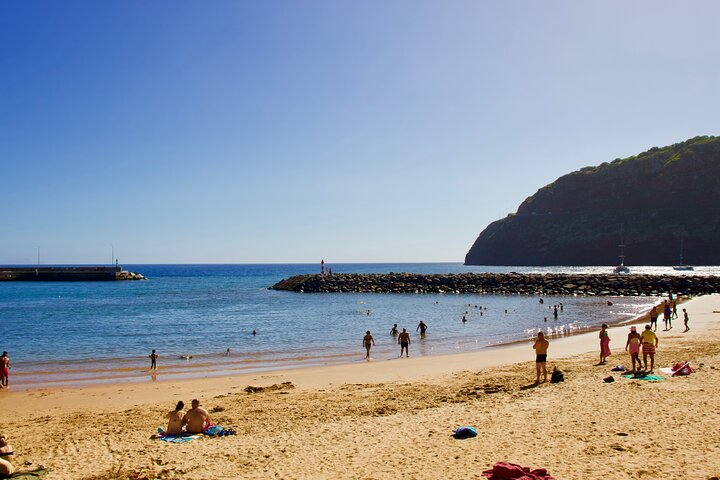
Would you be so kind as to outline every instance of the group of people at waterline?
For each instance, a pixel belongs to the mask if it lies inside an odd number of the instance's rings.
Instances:
[[[646,325],[642,333],[638,333],[636,326],[631,326],[626,342],[625,349],[630,355],[632,366],[631,372],[645,371],[649,373],[653,372],[655,365],[655,352],[658,345],[658,338],[656,334],[658,313],[658,308],[654,305],[650,312],[650,324]],[[549,346],[549,342],[543,331],[539,331],[533,345],[536,355],[536,382],[538,385],[542,374],[543,382],[547,382],[547,353]],[[609,356],[611,356],[610,341],[607,324],[603,323],[599,332],[600,348],[600,364],[606,364]],[[404,327],[400,333],[395,323],[390,332],[400,346],[400,357],[409,355],[410,335]],[[672,329],[672,318],[678,318],[677,309],[677,301],[672,301],[672,294],[669,301],[664,300],[663,311],[666,332]],[[366,352],[365,359],[369,361],[371,348],[375,345],[375,341],[369,329],[361,341]],[[689,317],[686,309],[682,309],[685,328],[684,332],[689,331]],[[421,320],[416,329],[424,337],[428,326]],[[552,307],[554,316],[557,315],[558,305]],[[561,312],[564,307],[560,304]],[[642,361],[639,357],[642,352]]]
[[[405,327],[400,332],[397,324],[394,324],[390,332],[393,337],[400,346],[400,358],[402,358],[404,352],[406,358],[409,357],[410,334]],[[366,351],[365,359],[370,361],[370,353],[371,347],[375,345],[374,339],[370,331],[368,330],[363,338],[363,346]],[[424,339],[428,326],[421,320],[416,329],[416,332],[419,331],[422,339],[423,337]]]

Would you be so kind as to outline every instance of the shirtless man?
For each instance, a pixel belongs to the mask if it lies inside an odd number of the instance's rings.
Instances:
[[[403,350],[405,351],[407,357],[409,357],[409,349],[408,351],[410,340],[410,335],[404,327],[398,338],[398,342],[401,346],[401,353],[400,358],[402,358]]]
[[[180,400],[177,404],[175,409],[171,411],[167,414],[168,422],[166,433],[172,435],[177,435],[182,433],[182,429],[183,415],[182,410],[184,407],[184,402]]]
[[[549,346],[549,342],[545,338],[544,334],[541,330],[537,335],[537,338],[533,346],[536,352],[536,384],[540,384],[540,375],[541,369],[543,374],[543,382],[547,382],[547,370],[546,368],[547,352]]]
[[[422,321],[421,320],[416,329],[416,331],[420,330],[420,334],[423,335],[425,335],[427,329],[427,325]]]
[[[0,357],[0,388],[4,387],[7,388],[8,386],[9,372],[10,362],[7,351],[4,351]]]
[[[365,335],[363,339],[363,346],[365,347],[366,351],[366,355],[365,359],[368,360],[370,359],[370,352],[371,346],[375,345],[375,343],[370,331],[368,330]]]
[[[188,410],[182,419],[181,426],[186,426],[186,431],[189,433],[202,433],[208,425],[210,419],[208,411],[200,406],[199,400],[193,398],[192,403],[192,408]]]

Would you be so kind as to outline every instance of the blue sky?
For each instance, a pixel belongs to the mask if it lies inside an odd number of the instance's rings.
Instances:
[[[564,173],[699,135],[719,133],[720,37],[716,24],[720,2],[363,1],[179,1],[0,2],[0,185],[1,210],[0,263],[34,263],[39,245],[42,263],[109,262],[111,245],[124,263],[205,263],[308,262],[461,261],[479,232],[489,223],[515,210],[523,199]]]

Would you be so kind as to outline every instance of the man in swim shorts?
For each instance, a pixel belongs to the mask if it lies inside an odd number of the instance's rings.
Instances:
[[[656,306],[653,306],[652,310],[650,312],[650,322],[651,328],[652,328],[654,332],[657,328],[657,324],[658,312]]]
[[[532,348],[536,351],[536,384],[540,384],[540,373],[543,372],[543,383],[547,381],[547,370],[546,368],[547,352],[549,346],[549,342],[545,338],[544,334],[541,330],[537,335],[537,338]]]
[[[651,374],[654,369],[654,357],[656,348],[658,344],[658,339],[655,333],[651,329],[650,325],[646,325],[644,330],[641,335],[641,338],[643,357],[644,368],[647,372],[647,359],[649,355],[651,363],[649,371]]]
[[[685,308],[682,309],[684,316],[684,324],[685,328],[684,332],[690,331],[689,330],[689,325],[688,327],[689,318],[688,314]]]
[[[182,420],[182,426],[186,426],[186,431],[190,433],[201,433],[206,429],[209,424],[210,419],[208,411],[200,406],[199,400],[193,398],[192,403],[192,408],[188,410]]]
[[[409,349],[408,351],[410,340],[410,335],[404,327],[398,338],[398,342],[401,346],[401,353],[400,358],[402,358],[403,350],[405,351],[407,357],[409,357]]]
[[[370,352],[371,346],[375,345],[375,343],[370,331],[368,330],[365,335],[363,339],[363,346],[365,347],[366,351],[366,355],[365,359],[368,360],[370,359]]]
[[[4,351],[0,357],[0,387],[8,388],[9,372],[10,362],[8,352]]]

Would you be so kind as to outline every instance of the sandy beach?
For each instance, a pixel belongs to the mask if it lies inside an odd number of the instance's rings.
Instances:
[[[480,478],[481,472],[497,461],[510,461],[535,468],[544,467],[558,479],[707,479],[720,474],[720,312],[720,296],[705,296],[681,305],[691,314],[690,332],[682,333],[682,319],[675,320],[671,332],[657,330],[660,341],[656,361],[660,368],[688,359],[697,372],[687,377],[668,378],[658,382],[626,379],[609,370],[613,366],[631,364],[624,348],[628,326],[610,328],[612,354],[608,365],[598,366],[598,332],[551,340],[548,366],[558,366],[565,374],[565,383],[534,385],[534,357],[530,342],[472,353],[370,362],[196,380],[21,391],[0,391],[0,432],[7,435],[16,452],[15,466],[29,468],[40,463],[48,468],[47,479],[154,478],[170,479],[253,478]],[[216,424],[234,428],[238,435],[219,438],[203,437],[184,444],[171,444],[150,438],[177,400],[189,401],[199,397]],[[463,425],[476,426],[479,436],[461,441],[451,437],[453,428]],[[248,386],[271,387],[250,394]],[[616,382],[602,382],[611,373]]]

